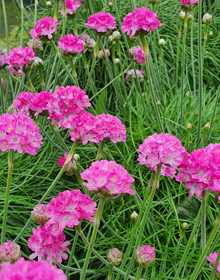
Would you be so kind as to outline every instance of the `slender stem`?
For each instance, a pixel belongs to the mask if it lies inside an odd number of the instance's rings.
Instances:
[[[90,14],[94,14],[94,7],[93,9],[94,5],[93,5],[91,0],[87,0],[90,12]]]
[[[58,16],[59,2],[59,0],[55,0],[55,5],[54,18],[56,18],[57,20]]]
[[[86,258],[85,258],[83,267],[81,275],[80,280],[84,280],[86,275],[86,273],[88,266],[90,258],[95,241],[99,226],[103,211],[105,203],[105,199],[103,199],[101,198],[99,203],[95,218],[93,231],[89,245],[89,247],[87,251]]]
[[[88,63],[86,59],[85,52],[83,52],[85,51],[81,52],[84,65],[84,66],[86,70],[87,73],[88,69]],[[89,73],[89,72],[88,71],[88,73]]]
[[[13,162],[14,156],[14,152],[13,150],[9,150],[8,157],[8,174],[6,190],[4,206],[3,213],[2,231],[1,236],[1,243],[4,243],[5,241],[6,228],[7,216],[9,200],[10,189],[12,178]]]
[[[206,246],[206,204],[207,196],[207,192],[204,190],[202,193],[202,201],[201,208],[202,206],[201,221],[201,234],[202,248],[202,252],[203,252]]]
[[[33,93],[35,93],[36,92],[34,87],[30,78],[29,72],[27,71],[25,72],[26,76],[29,86]]]
[[[73,27],[73,31],[74,35],[77,35],[78,34],[77,29],[76,22],[75,24],[74,16],[72,20]]]
[[[173,94],[177,93],[178,86],[178,82],[179,68],[179,60],[180,46],[180,42],[182,33],[182,29],[183,23],[184,22],[180,21],[180,24],[178,36],[177,49],[176,64],[176,68],[175,83],[175,93]]]
[[[20,4],[21,8],[20,6],[21,10],[21,33],[20,44],[22,47],[23,43],[23,37],[24,23],[24,14],[23,10],[24,10],[23,0],[20,0]]]
[[[66,167],[71,160],[74,154],[76,148],[77,142],[78,141],[75,141],[72,146],[70,151],[64,164],[60,171],[54,180],[45,193],[38,203],[42,203],[47,197],[53,189],[64,172],[66,168]],[[30,217],[21,231],[18,235],[14,240],[14,242],[17,242],[21,237],[26,230],[30,224],[32,220],[31,217]]]
[[[107,275],[107,280],[112,280],[113,272],[113,265],[110,265],[109,268],[108,277]]]
[[[101,141],[101,143],[99,145],[96,158],[97,161],[101,160],[103,152],[104,146],[104,141]]]
[[[143,267],[139,266],[137,272],[135,279],[136,280],[140,280],[142,271],[143,269]]]
[[[70,59],[69,59],[72,71],[72,74],[73,76],[76,81],[76,85],[78,86],[79,84],[78,83],[77,74],[73,61],[71,57]]]
[[[78,233],[77,231],[74,239],[74,242],[71,249],[70,256],[69,257],[67,266],[71,266],[71,262],[74,255],[75,250],[77,243],[79,234]],[[67,277],[70,277],[70,275],[67,275]]]
[[[63,15],[62,30],[62,36],[66,35],[65,34],[66,25],[67,17],[66,8],[66,4],[65,0],[63,0],[62,3],[62,9]]]
[[[202,65],[204,65],[204,62],[205,50],[207,42],[208,30],[208,26],[209,25],[205,24],[204,39],[203,49],[202,54]]]
[[[7,14],[6,9],[5,0],[2,0],[2,5],[4,20],[5,33],[6,37],[6,41],[7,53],[9,52],[9,36],[8,29]]]
[[[193,85],[193,90],[195,94],[196,92],[196,77],[195,73],[194,60],[194,50],[193,45],[194,47],[193,42],[194,28],[193,30],[194,25],[194,21],[192,18],[191,23],[191,57],[192,69]]]
[[[41,68],[39,68],[40,79],[41,83],[41,87],[44,92],[45,89],[45,84],[44,79],[43,72]]]
[[[36,24],[37,20],[37,14],[38,4],[38,0],[35,0],[35,5],[34,3],[35,8],[34,13],[34,26]]]

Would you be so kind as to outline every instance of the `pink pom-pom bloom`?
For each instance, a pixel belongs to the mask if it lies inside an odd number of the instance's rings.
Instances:
[[[115,17],[114,17],[109,13],[107,13],[103,11],[102,11],[90,16],[88,20],[88,23],[85,23],[84,25],[91,28],[92,29],[100,35],[107,35],[111,32],[110,31],[117,28],[117,25],[115,21]]]
[[[7,58],[7,62],[9,65],[9,71],[14,73],[17,74],[16,72],[19,71],[19,70],[24,72],[29,70],[33,61],[37,59],[34,52],[31,48],[27,46],[24,48],[21,46],[17,47],[19,48],[15,48],[10,51]]]
[[[28,91],[26,92],[21,92],[17,97],[14,102],[14,109],[16,109],[26,115],[29,115],[30,113],[30,107],[33,101],[34,94],[32,92]]]
[[[158,18],[157,14],[153,12],[149,9],[145,7],[143,7],[135,9],[133,13],[131,12],[127,14],[122,23],[122,32],[125,33],[127,32],[127,35],[135,36],[144,35],[148,34],[150,31],[154,31],[155,30],[160,26],[162,25]]]
[[[135,195],[137,193],[131,189],[131,184],[135,181],[122,166],[113,161],[102,160],[100,161],[93,162],[91,166],[82,173],[81,174],[82,179],[88,181],[88,183],[83,182],[83,185],[87,187],[89,191],[94,193],[106,198],[113,199],[117,197],[122,194],[127,193],[131,195]]]
[[[92,199],[88,195],[80,193],[80,190],[76,190],[68,191],[68,190],[58,194],[57,198],[53,198],[48,205],[45,214],[51,219],[46,223],[51,226],[51,232],[53,235],[57,235],[61,233],[65,227],[73,228],[75,226],[79,225],[80,221],[85,220],[92,222],[95,221],[93,217],[96,213],[96,203],[92,201]]]
[[[107,259],[111,265],[118,266],[119,266],[123,258],[123,255],[121,251],[116,248],[114,248],[108,252],[107,255]]]
[[[68,257],[68,255],[63,252],[68,251],[68,247],[71,243],[69,241],[65,241],[66,237],[64,233],[62,231],[57,234],[56,236],[52,235],[51,228],[48,224],[43,225],[45,226],[38,226],[37,229],[32,229],[33,233],[32,237],[28,239],[28,246],[31,250],[35,252],[29,256],[31,260],[37,257],[38,257],[38,260],[45,260],[49,262],[60,263],[61,263],[63,258],[65,261]]]
[[[35,25],[34,30],[33,28],[30,32],[31,36],[35,39],[36,38],[40,39],[41,41],[45,41],[49,40],[53,38],[55,31],[56,33],[56,28],[59,24],[57,19],[53,19],[52,17],[45,17],[40,19],[39,19]]]
[[[135,62],[139,63],[140,64],[145,63],[145,55],[143,49],[143,47],[139,46],[135,46],[137,47],[134,47],[130,49],[129,50],[129,54]]]
[[[213,253],[210,253],[209,257],[206,257],[206,261],[207,259],[210,263],[210,266],[213,268],[215,264],[219,253],[217,252]],[[220,277],[220,260],[217,266],[216,274],[215,275],[216,279],[219,279]]]
[[[148,245],[144,246],[140,246],[135,254],[135,258],[137,262],[140,266],[145,268],[154,261],[155,257],[155,248]]]
[[[62,270],[57,268],[51,264],[45,261],[40,261],[34,262],[28,261],[23,258],[19,259],[15,264],[6,263],[2,264],[0,272],[0,279],[3,280],[67,280],[66,276]]]
[[[61,87],[56,91],[53,93],[51,102],[48,104],[49,114],[49,120],[50,118],[52,123],[54,126],[57,122],[59,127],[71,128],[75,117],[79,114],[84,110],[84,107],[90,107],[91,105],[88,101],[89,99],[84,90],[83,91],[80,87],[74,86],[67,86],[65,87]]]
[[[135,78],[139,79],[139,82],[143,82],[144,80],[144,71],[136,69],[131,69],[127,71],[126,80],[128,81],[132,81],[132,79],[137,79]]]
[[[96,116],[96,117],[101,123],[103,130],[103,137],[105,142],[112,141],[113,143],[122,142],[126,142],[126,131],[125,127],[122,123],[121,120],[116,117],[112,116],[108,114],[103,114]]]
[[[45,205],[38,203],[34,208],[32,212],[31,213],[32,220],[39,225],[43,226],[49,219],[45,214],[46,209],[46,205]]]
[[[21,255],[20,246],[10,240],[9,241],[0,245],[0,269],[2,263],[7,262],[14,263],[20,259]]]
[[[7,54],[5,53],[1,53],[0,51],[0,69],[3,69],[7,64]]]
[[[76,56],[81,52],[84,50],[84,42],[77,37],[71,34],[67,34],[69,35],[65,35],[65,37],[60,37],[60,41],[58,43],[58,47],[63,50],[63,54],[66,56]]]
[[[81,6],[81,2],[79,1],[71,0],[67,0],[65,1],[66,7],[66,12],[67,16],[71,16],[70,17],[75,15],[77,8],[79,8]],[[63,11],[62,8],[59,12],[63,15]]]
[[[48,116],[48,105],[53,99],[53,94],[51,92],[47,91],[44,91],[37,93],[33,95],[33,99],[31,104],[30,109],[35,112],[35,116],[39,114],[43,114]]]
[[[19,151],[17,152],[19,153],[25,152],[35,156],[42,143],[42,137],[39,133],[39,128],[33,120],[27,116],[19,112],[15,112],[11,115],[6,113],[0,116],[0,150],[4,152],[10,149]]]
[[[147,138],[142,145],[140,145],[138,150],[141,154],[139,155],[138,160],[141,165],[145,165],[151,169],[152,171],[156,171],[157,167],[161,165],[161,175],[166,176],[173,178],[175,175],[177,167],[182,163],[187,153],[184,147],[182,147],[181,143],[176,137],[169,134],[163,134],[165,133],[157,134],[155,133]]]

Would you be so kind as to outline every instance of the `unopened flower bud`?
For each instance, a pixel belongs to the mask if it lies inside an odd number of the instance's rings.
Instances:
[[[203,16],[203,23],[207,25],[211,23],[212,21],[212,15],[211,15],[207,13]]]
[[[119,266],[123,258],[123,255],[121,251],[120,251],[116,248],[115,248],[111,250],[107,253],[107,259],[111,265],[118,266]]]
[[[118,235],[119,233],[119,229],[116,229],[115,231]]]
[[[74,159],[77,163],[80,159],[80,158],[79,154],[74,154]]]
[[[189,229],[189,224],[185,222],[185,223],[182,224],[182,229],[185,230]]]
[[[46,209],[46,205],[45,205],[38,203],[34,208],[32,212],[31,213],[32,220],[37,224],[43,226],[49,219],[45,214]]]
[[[33,49],[34,52],[41,51],[43,50],[43,46],[41,42],[38,38],[34,38],[36,39],[32,39],[28,41],[27,46]]]
[[[190,96],[190,92],[188,90],[185,95],[187,96],[185,97],[189,97]]]
[[[47,1],[46,4],[47,7],[50,8],[52,7],[52,5],[51,1]]]
[[[208,122],[204,127],[205,130],[208,131],[209,131],[211,126],[210,127],[210,122]]]
[[[105,56],[106,55],[107,59],[110,55],[110,53],[109,49],[105,49],[104,52],[105,50],[105,55],[104,54],[103,50],[100,50],[98,53],[98,57],[103,60],[105,60]]]
[[[114,60],[114,64],[117,65],[121,64],[120,63],[120,59],[119,58],[115,58]]]
[[[179,19],[182,21],[184,21],[185,16],[185,12],[183,11],[182,10],[179,14]]]
[[[159,107],[161,104],[161,103],[158,99],[157,104]]]
[[[160,39],[159,42],[159,46],[164,46],[166,43],[164,39]]]
[[[209,34],[211,36],[213,36],[213,31],[210,31]]]
[[[41,58],[37,57],[38,58],[34,61],[33,66],[40,68],[43,66],[43,60]]]
[[[137,215],[139,214],[135,211],[134,210],[130,217],[132,219],[130,220],[137,221],[139,215]]]
[[[139,246],[139,247],[135,254],[135,259],[138,264],[142,267],[145,268],[150,264],[152,263],[155,257],[155,248],[148,245],[144,246]]]
[[[109,36],[108,41],[110,44],[114,44],[120,40],[121,38],[121,33],[119,31],[115,31],[112,33],[113,34]]]
[[[108,6],[110,7],[108,8],[113,8],[114,5],[113,2],[109,2]]]
[[[187,130],[191,130],[192,129],[192,125],[193,124],[189,123],[187,125]]]
[[[188,20],[191,20],[195,17],[191,14],[188,15]]]
[[[0,245],[0,269],[1,267],[1,263],[7,262],[14,263],[20,259],[21,257],[21,255],[20,246],[10,240],[9,241],[4,243]]]

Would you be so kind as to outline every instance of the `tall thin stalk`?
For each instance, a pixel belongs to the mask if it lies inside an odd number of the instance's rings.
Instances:
[[[209,191],[204,190],[202,193],[202,203],[201,208],[202,206],[201,221],[201,234],[202,248],[202,252],[203,252],[206,246],[206,203],[209,193]]]
[[[2,0],[2,6],[3,12],[4,22],[5,32],[6,38],[6,42],[7,54],[9,51],[9,34],[8,29],[7,14],[6,9],[5,0]]]
[[[65,0],[63,0],[62,3],[62,9],[63,15],[62,30],[62,36],[66,35],[65,34],[66,24],[67,19],[66,4]]]
[[[24,29],[24,9],[23,0],[20,0],[21,10],[21,33],[20,44],[22,47],[23,43],[23,35],[24,31],[23,33]]]
[[[136,274],[135,280],[140,280],[142,271],[143,269],[143,267],[139,266]]]
[[[175,89],[174,96],[177,93],[178,89],[178,84],[179,68],[179,60],[180,46],[180,42],[182,34],[182,31],[183,23],[184,22],[180,21],[180,25],[178,35],[177,50],[176,63],[175,82]]]

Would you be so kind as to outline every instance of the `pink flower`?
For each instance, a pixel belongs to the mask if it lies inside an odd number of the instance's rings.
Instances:
[[[140,35],[144,35],[150,32],[155,30],[160,26],[162,25],[158,18],[157,14],[150,11],[151,10],[145,7],[143,7],[135,9],[133,13],[132,12],[128,13],[123,22],[122,23],[122,32],[132,36],[136,35],[136,36]]]
[[[15,112],[11,115],[7,113],[0,116],[0,150],[4,152],[10,149],[19,151],[17,152],[19,153],[25,152],[35,156],[42,143],[42,137],[39,133],[39,128],[33,120],[27,116],[20,112]]]
[[[145,53],[144,55],[143,47],[139,46],[135,46],[137,47],[134,47],[130,49],[129,50],[129,54],[135,62],[139,63],[140,64],[145,63]]]
[[[51,233],[56,236],[62,232],[65,227],[73,228],[73,227],[78,225],[83,219],[93,222],[94,220],[93,216],[95,215],[97,210],[96,207],[97,204],[87,195],[80,192],[80,190],[76,190],[68,191],[61,192],[56,198],[52,198],[50,202],[47,207],[45,214],[51,219],[46,223],[51,226]]]
[[[141,154],[139,155],[138,160],[141,165],[145,165],[151,169],[151,170],[156,172],[157,166],[161,165],[161,175],[166,176],[173,178],[175,175],[177,167],[182,163],[187,153],[184,147],[182,147],[181,143],[176,137],[169,134],[163,134],[165,133],[157,134],[155,133],[147,138],[142,145],[140,145],[138,150]]]
[[[113,143],[122,142],[126,142],[126,131],[125,127],[122,123],[121,120],[116,117],[112,116],[108,114],[100,114],[102,115],[97,115],[96,117],[101,123],[101,125],[103,129],[103,135],[104,141],[112,141]]]
[[[28,261],[23,258],[19,259],[15,264],[5,263],[1,265],[0,275],[0,279],[3,280],[67,280],[66,276],[62,270],[57,268],[51,264],[45,261],[40,261],[34,262]]]
[[[33,233],[32,237],[28,239],[28,247],[36,253],[34,253],[30,255],[30,259],[34,259],[34,258],[38,257],[38,260],[44,260],[44,259],[49,262],[60,263],[61,263],[63,258],[65,261],[68,257],[68,255],[64,252],[68,250],[67,246],[71,245],[69,241],[65,241],[66,237],[64,233],[62,231],[57,235],[56,236],[52,235],[51,231],[51,227],[47,224],[43,225],[45,226],[38,226],[37,229],[32,229]]]
[[[198,1],[200,0],[180,0],[181,3],[186,5],[191,3],[194,4],[198,4]],[[202,1],[203,1],[204,0],[202,0]]]
[[[71,0],[67,0],[65,1],[66,7],[66,13],[67,15],[71,15],[75,14],[75,13],[77,9],[77,8],[81,6],[81,2],[79,1]],[[59,12],[63,15],[63,11],[62,8]]]
[[[126,80],[128,81],[132,81],[132,79],[134,79],[138,78],[140,82],[143,82],[144,80],[144,71],[136,69],[131,69],[127,71]]]
[[[0,69],[2,69],[6,66],[7,62],[7,54],[5,53],[1,53],[0,51]]]
[[[144,246],[140,246],[135,254],[135,258],[137,262],[140,266],[145,268],[146,267],[154,261],[155,257],[155,248],[148,245]]]
[[[14,109],[16,109],[24,114],[29,116],[30,112],[30,107],[33,101],[34,94],[32,92],[28,91],[26,92],[21,92],[17,97],[14,102]]]
[[[39,19],[35,25],[34,29],[31,30],[30,33],[33,38],[38,38],[41,40],[45,40],[52,39],[55,31],[56,33],[56,28],[59,24],[57,19],[53,19],[52,17],[46,17]]]
[[[131,195],[135,195],[137,193],[131,189],[131,184],[135,181],[122,166],[113,161],[102,160],[100,161],[93,162],[91,166],[82,173],[81,174],[81,178],[89,182],[82,184],[87,187],[89,191],[91,191],[96,194],[99,193],[103,196],[107,198],[114,198],[124,193],[127,193]]]
[[[90,16],[87,23],[83,24],[88,27],[89,27],[99,33],[105,33],[105,32],[109,33],[109,31],[117,28],[117,25],[115,21],[115,17],[114,17],[109,13],[107,13],[103,11],[102,11]]]
[[[97,143],[103,140],[103,128],[100,120],[96,117],[89,113],[85,111],[82,112],[76,117],[72,123],[72,127],[70,130],[71,141],[75,141],[81,139],[83,144],[84,145],[85,145],[89,142]]]
[[[214,267],[215,264],[218,256],[218,252],[214,252],[216,253],[210,253],[209,257],[206,257],[206,261],[207,260],[210,262],[210,266],[213,267]],[[215,274],[216,278],[220,278],[220,260],[217,266],[216,275]]]
[[[4,85],[5,83],[5,81],[2,77],[1,79],[1,84]]]
[[[67,152],[65,152],[64,155],[64,157],[61,157],[58,162],[58,165],[62,167],[63,167],[65,162],[67,158],[69,153]],[[68,169],[70,164],[73,163],[74,163],[74,157],[72,157],[71,161],[66,167],[66,171]]]
[[[58,43],[58,48],[62,49],[63,50],[65,55],[76,55],[84,50],[84,42],[77,37],[71,34],[67,34],[69,35],[65,35],[65,37],[60,37],[60,41]]]
[[[9,65],[9,67],[12,67],[15,71],[19,71],[19,70],[23,71],[28,70],[32,61],[36,60],[35,54],[33,50],[27,46],[24,48],[21,46],[17,47],[19,48],[15,48],[10,51],[7,58],[7,62]],[[9,70],[10,72],[10,69]]]
[[[5,262],[7,262],[14,263],[20,259],[21,255],[20,246],[10,240],[9,241],[4,243],[0,245],[0,271],[1,269],[1,264]]]
[[[80,87],[74,86],[67,86],[65,87],[61,87],[56,91],[53,93],[51,102],[48,104],[49,114],[50,112],[49,119],[53,120],[51,121],[54,126],[57,122],[59,127],[71,128],[72,127],[72,123],[77,115],[81,113],[84,109],[84,107],[90,107],[91,105],[88,101],[89,99],[84,90],[83,91]]]
[[[49,103],[53,101],[53,94],[51,92],[47,91],[43,91],[38,93],[37,93],[33,95],[33,99],[30,108],[31,110],[36,112],[35,115],[35,116],[48,110]]]
[[[65,171],[66,175],[71,176],[78,170],[78,165],[76,161],[75,162],[74,158],[73,156],[71,160],[67,165]],[[62,168],[63,167],[65,162],[67,158],[69,153],[67,152],[65,152],[64,155],[64,157],[61,157],[58,162],[58,166],[59,164]]]
[[[108,252],[107,255],[107,259],[111,265],[118,266],[119,266],[123,258],[123,255],[121,251],[116,248],[114,248]]]
[[[49,219],[45,214],[46,209],[46,205],[45,205],[38,203],[34,208],[32,212],[31,213],[32,220],[39,225],[43,226]]]

